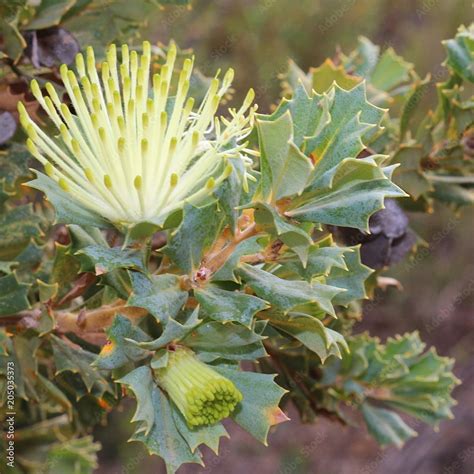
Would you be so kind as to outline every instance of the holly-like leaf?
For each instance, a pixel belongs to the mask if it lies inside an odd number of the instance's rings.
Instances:
[[[223,214],[219,212],[216,203],[213,202],[202,207],[196,207],[190,204],[186,204],[183,211],[183,218],[182,222],[178,228],[171,236],[167,245],[163,250],[176,264],[182,271],[189,272],[199,267],[205,250],[209,248],[215,240],[222,225],[223,219]]]
[[[170,274],[147,276],[137,272],[130,272],[133,291],[127,303],[130,306],[135,306],[144,308],[159,321],[165,322],[170,318],[174,318],[186,301],[188,296],[187,291],[182,290],[180,286],[180,281],[178,276]]]
[[[224,324],[215,321],[200,325],[183,339],[183,344],[193,349],[201,360],[205,362],[211,362],[219,359],[230,360],[254,360],[266,355],[262,342],[263,337],[251,330],[241,325],[230,323]]]
[[[382,208],[385,197],[405,197],[406,193],[390,180],[394,167],[381,168],[380,161],[385,157],[375,156],[362,159],[346,158],[338,165],[313,182],[311,186],[312,191],[306,193],[292,204],[292,208],[286,211],[284,215],[303,221],[309,221],[347,227],[361,228],[365,230],[369,230],[368,222],[371,215]]]
[[[76,0],[42,0],[38,7],[36,9],[34,19],[28,23],[28,29],[38,30],[58,25],[61,19],[66,13],[76,2]]]
[[[342,335],[330,329],[325,327],[321,321],[315,317],[300,313],[291,313],[287,315],[276,312],[269,312],[269,317],[272,325],[277,327],[282,331],[290,335],[299,341],[310,350],[315,353],[320,357],[322,364],[331,355],[341,358],[342,356],[341,347],[345,353],[349,350],[347,344]]]
[[[259,242],[260,236],[254,236],[240,242],[228,258],[215,274],[211,277],[214,281],[233,281],[238,283],[239,281],[235,274],[235,272],[242,256],[258,253],[263,248]]]
[[[338,268],[343,270],[347,270],[347,266],[344,257],[344,253],[349,250],[344,247],[340,247],[336,245],[322,246],[314,245],[309,249],[308,256],[308,260],[306,266],[303,266],[299,258],[292,258],[284,262],[284,268],[289,269],[293,272],[299,275],[306,280],[310,281],[316,276],[327,276],[333,268]]]
[[[0,278],[0,317],[2,316],[13,315],[30,307],[27,296],[29,289],[29,285],[18,282],[14,273]]]
[[[262,187],[261,192],[264,199],[275,201],[284,197],[300,193],[304,188],[313,167],[310,160],[305,156],[293,142],[293,124],[291,114],[287,111],[275,120],[264,120],[263,117],[257,120],[257,126],[261,156]]]
[[[359,247],[351,247],[344,254],[344,258],[347,265],[347,270],[340,268],[334,267],[325,281],[330,285],[347,290],[336,295],[332,303],[346,306],[353,301],[367,298],[365,286],[365,281],[374,271],[361,263]]]
[[[267,445],[267,438],[270,427],[289,420],[289,419],[279,407],[279,402],[286,391],[274,382],[274,375],[254,373],[236,370],[221,366],[215,366],[214,369],[232,381],[243,395],[243,399],[239,404],[232,416],[233,419],[242,427],[265,445]]]
[[[127,268],[145,271],[142,255],[140,251],[134,250],[121,249],[120,247],[109,248],[98,245],[90,245],[80,250],[77,254],[81,256],[84,255],[89,261],[91,265],[83,264],[82,271],[87,271],[89,266],[94,269],[97,276],[121,268]]]
[[[319,309],[332,315],[335,315],[331,300],[339,293],[344,290],[335,287],[315,282],[284,280],[263,270],[243,263],[237,272],[244,280],[255,292],[260,297],[269,302],[277,308],[285,312],[294,310],[303,305],[314,305],[315,309]]]
[[[447,51],[447,59],[446,64],[457,74],[464,79],[470,82],[474,82],[474,24],[472,24],[467,28],[461,25],[454,39],[443,41],[443,43]]]
[[[253,316],[258,312],[268,307],[268,305],[264,300],[241,292],[224,290],[214,286],[209,285],[201,289],[196,289],[194,293],[202,308],[205,314],[212,319],[223,322],[230,322],[232,321],[240,323],[250,328],[253,320]]]
[[[131,361],[136,361],[146,357],[149,353],[141,348],[131,344],[126,339],[128,338],[138,342],[150,341],[150,337],[138,327],[133,325],[129,319],[119,314],[115,318],[111,326],[106,331],[108,339],[108,343],[104,345],[93,365],[99,368],[111,370],[121,367]]]
[[[156,350],[165,346],[172,342],[179,341],[184,338],[190,332],[202,321],[198,319],[199,309],[195,309],[188,317],[185,322],[182,323],[172,318],[168,319],[164,327],[162,334],[155,340],[148,342],[138,342],[137,345],[143,349],[152,350]],[[132,343],[137,343],[130,336],[127,340]]]
[[[405,441],[416,435],[416,432],[409,427],[397,414],[392,411],[382,408],[378,408],[367,402],[362,404],[361,410],[369,431],[381,445],[394,444],[399,447],[403,445]]]
[[[34,212],[31,204],[15,207],[7,212],[0,214],[0,258],[4,260],[14,259],[30,242],[32,238],[38,236],[40,233],[39,223],[40,219]]]
[[[393,48],[387,48],[380,57],[375,67],[370,75],[370,84],[381,91],[388,91],[404,82],[408,81],[410,78],[409,74],[413,69],[413,64],[406,62],[403,58],[396,54]]]
[[[36,171],[37,177],[36,179],[27,183],[31,187],[39,190],[45,193],[47,198],[54,207],[56,214],[56,221],[60,223],[69,224],[74,224],[86,226],[95,226],[101,228],[108,228],[112,226],[105,219],[81,205],[75,200],[71,199],[67,192],[63,191],[55,181],[40,172]]]
[[[331,59],[326,59],[322,65],[316,68],[312,68],[309,73],[312,78],[312,89],[318,93],[321,94],[327,91],[335,83],[343,89],[347,90],[351,89],[361,82],[361,78],[353,75],[349,75],[345,70],[343,65],[336,66]]]
[[[229,435],[223,425],[220,423],[213,425],[200,427],[191,429],[188,425],[183,416],[173,403],[171,403],[172,414],[177,428],[180,433],[185,440],[192,452],[194,453],[199,446],[204,444],[218,454],[220,439],[221,437],[225,437],[229,438]]]
[[[131,440],[140,441],[144,443],[150,453],[158,455],[165,461],[167,473],[175,473],[180,466],[185,463],[195,463],[203,465],[199,451],[192,452],[183,436],[179,432],[174,419],[171,405],[164,393],[157,387],[153,386],[149,395],[153,409],[153,425],[149,432],[138,431],[132,436]]]
[[[305,153],[313,156],[316,163],[313,174],[316,178],[338,165],[343,160],[348,157],[356,157],[364,148],[364,141],[377,132],[381,119],[386,111],[369,103],[366,98],[365,84],[361,83],[352,89],[347,91],[336,85],[325,95],[330,102],[329,111],[329,119],[315,134],[306,140]]]
[[[278,238],[294,252],[299,256],[304,266],[307,262],[309,249],[312,243],[312,239],[307,231],[291,223],[286,219],[280,215],[274,207],[265,203],[258,203],[254,205],[255,210],[254,215],[256,223],[270,234]]]
[[[90,365],[96,360],[96,355],[83,349],[80,347],[71,343],[68,343],[56,336],[51,335],[50,339],[52,347],[57,374],[67,371],[80,375],[86,387],[90,393],[94,387],[94,392],[100,396],[107,391],[111,391],[109,384],[99,371]]]
[[[153,403],[151,395],[153,391],[156,387],[152,376],[152,372],[150,368],[146,366],[142,366],[135,369],[120,379],[115,382],[125,385],[134,393],[136,401],[136,410],[131,420],[132,424],[134,422],[138,423],[137,432],[143,431],[146,436],[149,433],[153,427],[155,420]]]

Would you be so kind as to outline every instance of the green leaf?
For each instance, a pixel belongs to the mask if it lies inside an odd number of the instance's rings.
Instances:
[[[38,30],[48,28],[59,24],[63,15],[76,3],[76,0],[42,0],[38,7],[36,9],[34,19],[28,23],[27,28],[31,30]]]
[[[219,322],[209,322],[199,326],[189,334],[182,340],[183,344],[191,348],[196,352],[198,357],[204,362],[211,362],[219,359],[230,360],[253,360],[266,355],[262,342],[263,337],[251,330],[241,325],[232,323],[223,324]]]
[[[146,446],[151,454],[155,454],[161,457],[165,461],[167,473],[175,473],[180,466],[185,463],[195,463],[203,465],[199,451],[193,453],[176,426],[172,410],[170,403],[164,394],[155,386],[153,386],[150,396],[153,409],[153,425],[150,432],[144,433],[143,431],[137,432],[132,436],[131,440],[143,442]]]
[[[305,314],[291,313],[287,315],[275,312],[270,312],[269,317],[272,324],[299,341],[310,350],[315,353],[320,357],[322,364],[331,354],[342,359],[342,354],[340,348],[347,352],[348,346],[342,335],[326,327],[319,319]]]
[[[418,200],[422,195],[428,193],[434,189],[430,181],[426,178],[421,165],[421,161],[424,157],[424,153],[421,146],[402,146],[397,150],[392,159],[392,163],[401,163],[394,173],[394,181],[411,196],[414,200]]]
[[[7,212],[0,214],[0,258],[3,260],[9,260],[15,258],[21,251],[25,249],[30,242],[32,238],[40,235],[40,227],[39,229],[40,218],[34,212],[32,204],[29,204],[21,206],[15,207]]]
[[[344,247],[340,247],[336,245],[324,247],[318,247],[316,244],[309,248],[308,256],[308,260],[305,268],[298,258],[294,258],[284,263],[284,267],[289,269],[303,278],[308,281],[310,281],[316,276],[328,276],[333,267],[338,268],[343,270],[347,270],[347,266],[344,258],[344,254],[348,249]]]
[[[203,444],[207,446],[217,454],[218,454],[220,438],[225,437],[229,438],[229,435],[223,425],[219,423],[209,426],[203,426],[198,428],[190,429],[183,416],[173,403],[171,403],[172,414],[177,428],[181,435],[185,440],[192,452],[195,452],[198,447]]]
[[[202,322],[198,318],[199,310],[195,309],[188,317],[184,323],[181,323],[172,318],[168,319],[161,335],[155,340],[148,342],[139,342],[137,345],[143,349],[156,350],[165,346],[172,342],[181,340],[199,324]],[[132,338],[128,338],[128,342],[134,342]]]
[[[236,228],[239,212],[237,208],[240,204],[243,188],[245,184],[244,180],[245,170],[243,162],[239,159],[238,160],[230,158],[227,162],[232,165],[232,172],[228,178],[215,190],[214,194],[219,201],[219,205],[224,212],[231,229],[234,232]]]
[[[105,345],[93,365],[101,369],[105,369],[110,370],[119,368],[131,361],[137,361],[145,357],[150,353],[134,345],[130,344],[126,339],[128,338],[138,342],[150,341],[150,337],[138,327],[133,325],[129,319],[119,314],[114,319],[113,323],[106,331],[109,343]]]
[[[30,307],[27,296],[29,288],[29,285],[18,282],[15,274],[14,273],[0,278],[0,316],[13,315]]]
[[[137,405],[136,410],[131,420],[132,423],[136,422],[138,425],[137,431],[144,431],[145,436],[149,433],[153,427],[154,423],[154,408],[151,394],[156,387],[152,376],[152,372],[150,368],[146,366],[140,366],[115,382],[128,386],[135,396]]]
[[[275,120],[270,120],[257,119],[257,126],[261,156],[262,188],[263,198],[275,201],[284,197],[300,193],[304,188],[313,167],[310,160],[303,154],[293,142],[293,124],[291,115],[288,111]]]
[[[361,410],[369,431],[379,443],[383,445],[390,444],[394,444],[399,447],[403,445],[405,441],[418,434],[413,430],[394,412],[383,408],[378,408],[367,402],[362,404]]]
[[[31,156],[24,146],[13,143],[10,147],[4,150],[0,150],[0,176],[4,186],[4,191],[8,194],[14,194],[19,181],[23,178],[25,178],[31,175],[31,171],[29,169],[29,160]]]
[[[86,436],[81,438],[73,438],[69,440],[62,440],[61,443],[56,443],[51,446],[48,452],[47,460],[44,469],[49,469],[47,474],[89,474],[98,468],[97,454],[101,448],[101,444],[93,442],[92,436]]]
[[[173,260],[180,269],[188,273],[198,268],[200,264],[205,251],[210,247],[217,237],[222,225],[223,219],[223,215],[218,211],[216,202],[213,202],[202,207],[196,207],[190,204],[185,205],[183,213],[183,220],[179,227],[171,236],[167,245],[162,251]]]
[[[243,395],[243,399],[238,406],[232,417],[240,426],[265,445],[267,445],[267,438],[270,427],[289,420],[278,406],[282,396],[286,391],[274,382],[274,375],[262,374],[240,371],[220,366],[215,366],[214,369],[232,381]]]
[[[412,85],[412,89],[409,95],[404,104],[400,120],[400,140],[403,140],[408,131],[411,120],[417,111],[420,103],[425,96],[428,91],[431,84],[429,74],[424,80],[418,80]]]
[[[380,168],[379,161],[385,157],[377,156],[360,159],[346,158],[340,164],[313,182],[312,187],[314,191],[306,193],[292,204],[292,208],[285,212],[287,216],[300,220],[369,230],[368,221],[370,216],[382,208],[385,197],[405,197],[406,193],[397,186],[391,182],[390,178],[393,171],[393,167]]]
[[[304,281],[292,281],[284,280],[272,274],[253,266],[244,264],[239,268],[238,273],[255,292],[259,296],[281,310],[286,312],[297,309],[300,306],[310,304],[323,311],[332,315],[335,315],[331,300],[342,290],[334,287],[316,282],[309,283]]]
[[[261,236],[254,236],[240,242],[232,253],[217,272],[212,276],[212,280],[217,281],[233,281],[237,283],[239,282],[238,278],[235,275],[235,271],[239,265],[240,259],[243,256],[258,253],[262,248],[259,242]]]
[[[92,362],[96,359],[96,355],[83,349],[79,346],[69,343],[51,334],[50,339],[53,350],[54,360],[57,374],[67,371],[80,375],[89,393],[94,387],[94,392],[100,396],[107,391],[111,391],[110,387],[107,381],[97,369],[91,366]]]
[[[354,247],[347,249],[344,253],[344,258],[347,265],[347,270],[340,268],[334,267],[330,273],[326,280],[327,284],[347,290],[336,295],[333,300],[333,304],[337,304],[346,306],[353,301],[367,298],[365,286],[365,282],[369,276],[373,273],[373,270],[362,264],[360,254],[359,247]]]
[[[14,61],[18,60],[26,46],[26,42],[25,40],[17,28],[17,27],[12,24],[7,22],[4,18],[0,18],[0,34],[3,39],[2,49],[8,56],[8,57]]]
[[[143,308],[149,311],[158,321],[165,322],[170,318],[174,318],[186,301],[188,297],[188,293],[180,288],[180,280],[178,276],[170,274],[147,276],[137,272],[130,273],[133,292],[127,302],[128,306],[135,306]]]
[[[316,68],[312,68],[309,73],[312,77],[312,89],[316,92],[320,94],[324,93],[333,86],[334,82],[343,89],[347,90],[351,89],[361,82],[362,78],[348,74],[345,70],[343,65],[336,66],[331,59],[326,59],[322,65]]]
[[[408,81],[410,78],[409,72],[413,70],[413,64],[406,62],[402,57],[398,56],[392,48],[387,48],[379,59],[376,66],[372,72],[370,80],[371,84],[378,89],[384,91],[388,91],[401,83]]]
[[[236,291],[228,291],[220,289],[214,286],[209,285],[201,289],[196,289],[194,293],[204,313],[212,319],[217,321],[226,322],[234,321],[243,324],[244,326],[251,327],[253,320],[253,316],[258,312],[268,307],[267,303],[259,298]]]
[[[308,232],[303,229],[292,224],[286,219],[281,216],[274,207],[265,203],[258,203],[253,205],[255,209],[254,215],[256,223],[260,226],[267,232],[276,236],[286,245],[298,255],[305,267],[307,262],[309,249],[313,242]]]
[[[145,271],[141,252],[137,250],[123,249],[119,247],[109,248],[99,245],[90,245],[80,250],[76,255],[85,255],[92,265],[90,265],[95,271],[96,275],[99,275],[110,272],[117,269],[126,268]],[[82,269],[84,271],[88,271],[89,265],[86,264]]]
[[[37,175],[36,179],[27,183],[28,186],[44,192],[49,200],[55,208],[57,222],[67,224],[74,224],[86,226],[95,226],[101,228],[110,228],[111,224],[95,213],[77,203],[77,201],[71,198],[69,194],[61,189],[56,182],[47,176],[35,170]]]
[[[446,64],[457,74],[464,79],[470,82],[474,82],[474,24],[472,24],[467,28],[461,25],[454,39],[453,38],[442,42],[447,51],[447,59]]]
[[[316,162],[313,174],[317,178],[327,171],[333,168],[346,158],[355,157],[364,149],[364,141],[378,131],[380,122],[385,111],[369,103],[366,98],[365,82],[347,92],[336,85],[325,95],[330,102],[329,111],[329,119],[315,134],[306,140],[305,153],[313,156]]]

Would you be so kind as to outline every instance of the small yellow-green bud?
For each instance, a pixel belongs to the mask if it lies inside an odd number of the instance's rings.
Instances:
[[[176,346],[169,350],[168,365],[164,368],[156,369],[155,373],[159,385],[164,389],[180,411],[191,428],[206,425],[212,425],[229,416],[235,409],[237,405],[242,399],[242,394],[229,379],[222,376],[209,366],[198,360],[190,349],[180,346]]]

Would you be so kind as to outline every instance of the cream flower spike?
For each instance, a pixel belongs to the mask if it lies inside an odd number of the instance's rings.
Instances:
[[[46,84],[47,96],[43,95],[37,82],[32,80],[31,89],[36,99],[49,116],[60,133],[54,137],[48,136],[28,115],[23,104],[19,104],[20,120],[28,135],[27,146],[34,157],[43,164],[46,174],[58,184],[73,200],[119,227],[129,227],[142,222],[162,223],[170,213],[183,207],[185,202],[197,202],[212,193],[212,189],[229,176],[232,170],[229,158],[238,158],[248,168],[252,163],[245,139],[252,130],[255,106],[251,106],[255,94],[251,89],[239,110],[231,109],[229,119],[215,117],[219,103],[230,87],[234,74],[231,68],[220,81],[216,75],[197,111],[193,111],[194,98],[187,98],[193,65],[193,59],[185,59],[177,81],[172,80],[176,54],[175,44],[170,46],[165,65],[150,79],[151,45],[144,41],[142,55],[122,45],[120,64],[115,45],[111,45],[98,73],[93,50],[88,47],[85,59],[81,53],[76,56],[77,75],[63,64],[60,69],[62,80],[74,108],[74,113],[60,99],[51,83]]]

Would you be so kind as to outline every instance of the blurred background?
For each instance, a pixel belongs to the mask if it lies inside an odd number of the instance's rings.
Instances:
[[[402,452],[393,447],[382,451],[371,438],[359,430],[343,427],[322,419],[309,426],[293,421],[280,425],[269,437],[269,448],[259,445],[235,426],[228,426],[233,442],[222,442],[220,458],[206,451],[206,468],[186,466],[179,473],[237,473],[254,471],[260,474],[351,473],[463,474],[474,473],[474,211],[467,209],[457,214],[438,205],[433,214],[415,214],[410,216],[412,226],[431,247],[421,249],[412,261],[405,261],[390,270],[390,275],[400,281],[403,291],[393,288],[377,293],[374,301],[365,303],[365,319],[356,328],[356,333],[365,330],[384,339],[396,333],[418,330],[427,345],[435,345],[440,354],[457,358],[456,375],[464,382],[454,392],[459,405],[454,409],[456,420],[442,423],[438,433],[429,427],[417,426],[420,436],[408,442]],[[249,87],[254,87],[261,112],[266,112],[278,101],[281,92],[279,75],[286,70],[288,58],[292,58],[304,70],[319,64],[339,49],[349,53],[356,45],[357,37],[362,34],[385,48],[391,46],[408,61],[414,63],[420,76],[430,72],[437,81],[442,79],[443,69],[440,64],[445,56],[440,40],[454,36],[459,24],[468,24],[474,19],[472,0],[298,0],[194,0],[192,10],[184,6],[151,11],[143,37],[166,43],[173,38],[181,48],[192,48],[196,55],[196,64],[203,73],[212,75],[217,68],[233,67],[236,72],[236,98],[242,98]],[[98,474],[164,473],[163,463],[155,457],[149,458],[137,443],[126,444],[131,432],[129,421],[134,408],[132,404],[110,420],[114,430],[98,428],[96,435],[103,445]],[[433,87],[420,110],[426,111],[435,94]]]

